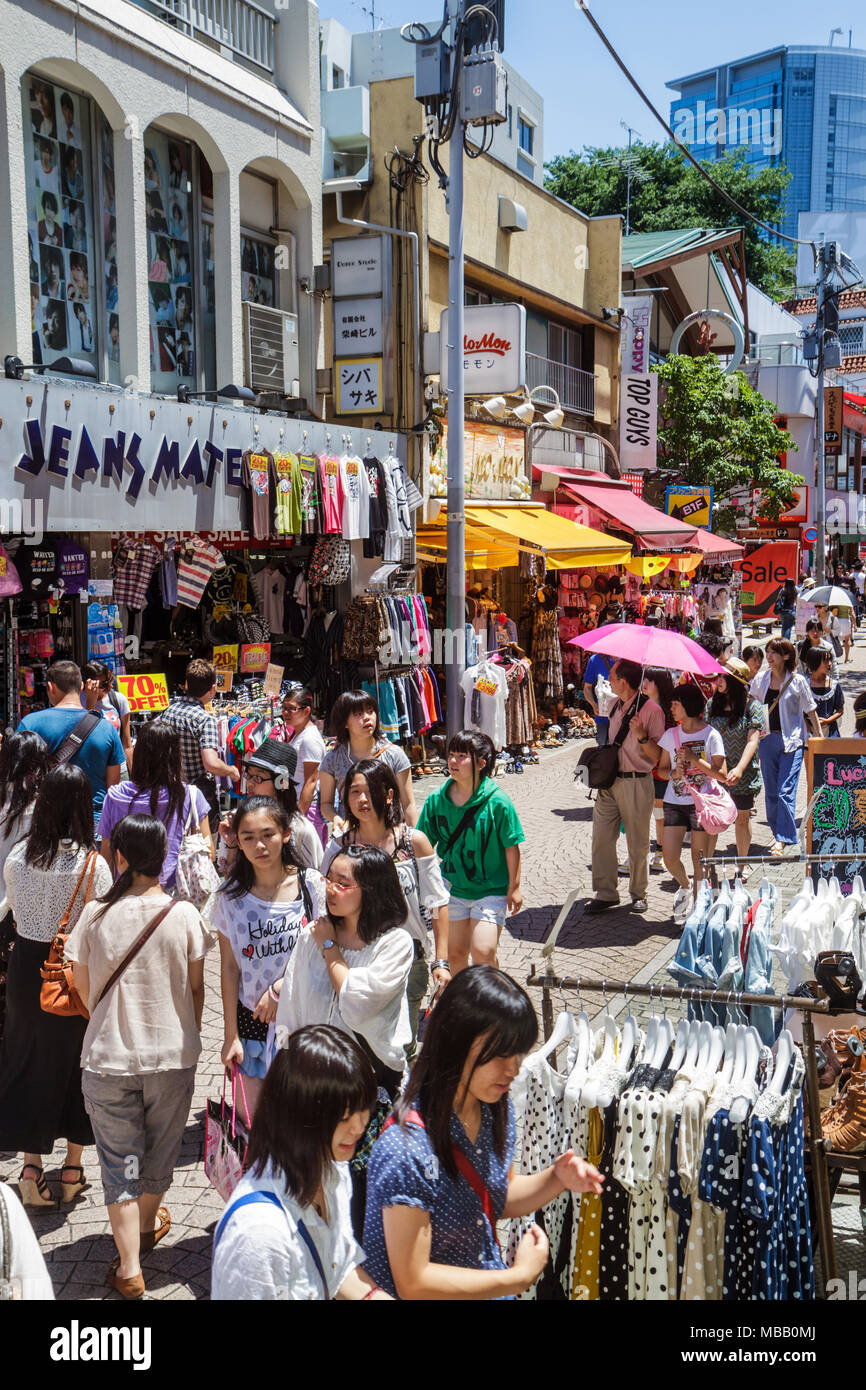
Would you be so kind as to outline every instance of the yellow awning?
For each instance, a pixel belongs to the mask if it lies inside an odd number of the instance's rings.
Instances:
[[[609,566],[623,563],[631,557],[631,544],[574,522],[542,507],[497,507],[493,505],[470,504],[466,508],[466,552],[486,551],[499,557],[511,554],[513,559],[497,558],[494,568],[517,563],[518,552],[528,544],[544,548],[549,567],[556,569],[574,568],[582,566]],[[444,550],[446,521],[444,510],[433,524],[418,529],[418,544],[420,549]]]

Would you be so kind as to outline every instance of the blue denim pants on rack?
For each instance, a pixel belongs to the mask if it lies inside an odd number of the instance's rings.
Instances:
[[[765,792],[767,822],[778,842],[794,844],[798,839],[795,817],[797,792],[804,753],[803,744],[791,752],[785,752],[782,734],[773,732],[764,737],[759,744],[759,757]]]

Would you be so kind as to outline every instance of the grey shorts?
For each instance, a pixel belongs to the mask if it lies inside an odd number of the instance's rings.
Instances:
[[[194,1089],[195,1067],[161,1072],[136,1075],[111,1075],[82,1070],[82,1088],[85,1107],[90,1117],[100,1164],[106,1205],[134,1200],[143,1194],[160,1195],[171,1186]]]

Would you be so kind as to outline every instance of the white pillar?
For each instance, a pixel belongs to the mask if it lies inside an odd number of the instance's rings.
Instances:
[[[125,128],[114,129],[115,199],[117,230],[118,301],[121,383],[143,393],[151,391],[148,272],[150,263],[145,201],[144,138],[136,120],[131,117]]]
[[[216,361],[216,387],[220,388],[229,383],[244,384],[244,364],[241,295],[240,198],[238,172],[228,170],[214,173],[214,249]]]

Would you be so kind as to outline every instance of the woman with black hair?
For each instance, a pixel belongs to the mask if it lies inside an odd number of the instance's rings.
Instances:
[[[291,687],[284,697],[282,705],[282,721],[273,727],[270,737],[283,742],[291,742],[297,760],[293,779],[297,795],[299,812],[310,820],[323,844],[327,844],[328,832],[321,811],[318,791],[319,769],[326,752],[324,741],[313,717],[314,696],[306,687]]]
[[[382,735],[376,701],[366,691],[349,691],[340,696],[332,709],[330,720],[331,733],[337,738],[337,745],[323,756],[319,770],[319,779],[322,817],[330,824],[336,817],[336,795],[342,796],[342,785],[349,769],[354,763],[363,759],[380,759],[390,765],[397,779],[406,823],[415,826],[418,816],[411,777],[411,765],[404,751],[397,745],[389,743]]]
[[[547,1237],[536,1224],[522,1237],[510,1269],[505,1266],[497,1239],[497,1221],[533,1214],[565,1190],[600,1193],[604,1178],[569,1149],[539,1174],[518,1176],[513,1169],[516,1127],[509,1091],[523,1059],[538,1040],[535,1009],[523,989],[499,969],[483,966],[465,970],[447,989],[429,1021],[423,1048],[392,1118],[372,1151],[369,1167],[364,1242],[367,1269],[384,1290],[403,1300],[480,1300],[512,1297],[532,1286],[544,1268],[549,1252]]]
[[[448,952],[448,911],[449,893],[443,882],[439,859],[425,834],[407,825],[403,819],[398,786],[391,768],[381,761],[363,760],[348,770],[344,785],[344,799],[347,829],[339,839],[335,838],[326,849],[321,868],[325,874],[336,856],[351,845],[373,845],[387,853],[395,864],[408,909],[406,926],[414,942],[415,958],[409,978],[408,997],[412,1040],[407,1051],[409,1062],[414,1056],[421,1007],[431,978],[428,967],[430,927],[432,923],[433,945],[432,977],[437,991],[449,983],[451,976]]]
[[[427,796],[417,825],[440,855],[445,879],[451,895],[449,902],[449,960],[453,976],[468,966],[471,957],[475,964],[496,964],[499,938],[509,912],[519,912],[522,906],[520,845],[525,837],[514,805],[492,777],[497,754],[489,736],[473,730],[453,734],[446,749],[449,777],[441,789]]]
[[[108,789],[100,816],[97,834],[101,835],[101,853],[112,868],[113,860],[110,845],[113,829],[124,817],[134,812],[146,813],[163,823],[167,836],[167,848],[160,874],[161,883],[169,890],[174,887],[178,857],[185,834],[200,834],[213,854],[213,843],[209,822],[209,806],[203,790],[182,780],[180,737],[177,729],[159,720],[146,723],[139,732],[133,754],[131,778]]]
[[[139,1253],[151,1249],[168,1234],[172,1219],[162,1200],[171,1184],[193,1093],[204,999],[204,959],[210,943],[206,928],[194,905],[169,898],[159,880],[168,840],[161,820],[135,813],[122,819],[112,830],[111,849],[119,876],[99,902],[88,904],[66,944],[66,958],[73,963],[74,984],[90,1011],[81,1054],[82,1088],[96,1143],[105,1200],[118,1254],[108,1270],[107,1283],[128,1299],[141,1298],[145,1288]]]
[[[292,847],[292,826],[288,814],[275,799],[257,795],[243,800],[232,821],[239,853],[217,894],[211,922],[219,934],[224,1037],[221,1060],[225,1067],[239,1066],[244,1075],[244,1093],[252,1115],[272,1056],[270,1025],[275,1019],[287,961],[296,950],[305,924],[316,919],[324,905],[324,884],[319,872],[302,867]]]
[[[666,668],[646,667],[640,690],[660,707],[664,716],[666,730],[673,727],[674,721],[671,708],[675,687],[671,673]],[[651,856],[649,866],[650,870],[662,868],[662,849],[664,818],[663,803],[670,773],[657,766],[652,772],[654,792],[653,814],[656,831],[656,847]]]
[[[68,764],[48,772],[37,791],[30,833],[10,850],[3,869],[8,903],[15,920],[16,935],[7,977],[6,1024],[0,1054],[0,1150],[24,1151],[24,1165],[18,1183],[24,1205],[53,1208],[57,1205],[45,1179],[41,1155],[51,1152],[58,1138],[67,1140],[66,1157],[61,1173],[61,1200],[71,1202],[86,1185],[81,1164],[83,1147],[94,1140],[81,1092],[80,1053],[87,1021],[81,1016],[61,1017],[40,1009],[41,972],[64,914],[71,931],[89,897],[106,891],[111,885],[110,870],[94,849],[92,791],[83,770]]]
[[[720,733],[724,747],[726,774],[723,780],[737,808],[735,827],[736,852],[739,857],[748,856],[751,842],[751,812],[762,786],[758,749],[764,726],[763,710],[759,702],[752,698],[748,688],[752,677],[748,665],[736,658],[730,657],[726,664],[726,673],[715,678],[715,689],[707,713],[708,723]],[[714,856],[717,839],[710,837],[707,853]]]
[[[830,675],[833,680],[838,679],[838,671],[835,651],[831,642],[826,634],[822,623],[817,619],[810,619],[806,625],[806,635],[798,650],[799,667],[800,673],[809,678],[810,672],[807,663],[808,654],[811,650],[818,649],[826,650],[830,658]]]
[[[788,578],[779,590],[774,607],[774,612],[779,616],[781,627],[781,636],[783,640],[789,640],[793,629],[796,617],[797,587],[794,579]]]
[[[376,1085],[370,1063],[355,1041],[337,1028],[313,1025],[294,1032],[274,1059],[263,1086],[247,1154],[247,1168],[214,1232],[211,1300],[384,1300],[388,1298],[361,1266],[365,1254],[355,1240],[350,1220],[351,1182],[348,1165],[365,1130],[376,1099]]]
[[[33,731],[25,730],[19,733],[10,733],[0,746],[0,927],[7,912],[6,894],[2,876],[7,857],[12,847],[30,832],[34,803],[39,786],[52,765],[52,759],[47,745],[41,736]]]

